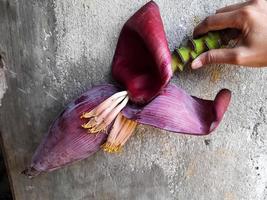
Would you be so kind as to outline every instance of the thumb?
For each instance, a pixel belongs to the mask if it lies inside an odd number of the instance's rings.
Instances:
[[[200,68],[205,65],[212,64],[224,64],[222,63],[229,64],[240,64],[239,57],[239,49],[237,48],[231,48],[227,49],[213,49],[203,53],[196,58],[192,63],[191,65],[192,69],[196,69]]]

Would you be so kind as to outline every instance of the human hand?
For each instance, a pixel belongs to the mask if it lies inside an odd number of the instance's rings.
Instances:
[[[208,17],[197,26],[194,30],[193,36],[196,37],[211,31],[229,29],[229,28],[239,30],[239,34],[235,35],[236,45],[234,48],[213,49],[203,53],[193,61],[191,67],[196,69],[208,64],[222,64],[222,63],[239,65],[260,67],[263,66],[267,66],[267,2],[264,0],[251,0],[249,1],[229,6],[217,10],[215,14]]]

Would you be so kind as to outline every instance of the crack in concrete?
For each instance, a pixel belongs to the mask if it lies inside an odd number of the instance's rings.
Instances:
[[[258,122],[258,123],[255,124],[253,128],[252,135],[257,138],[258,134],[259,135],[258,131],[258,127],[262,124]]]
[[[260,107],[259,112],[259,122],[255,123],[255,125],[253,127],[251,137],[255,139],[257,139],[259,135],[259,129],[258,131],[259,127],[263,124],[266,124],[267,123],[266,121],[266,117],[264,111],[264,107]]]
[[[5,60],[1,54],[0,55],[0,107],[1,105],[1,101],[4,96],[5,93],[8,87],[7,88],[7,84],[5,76],[6,64]]]

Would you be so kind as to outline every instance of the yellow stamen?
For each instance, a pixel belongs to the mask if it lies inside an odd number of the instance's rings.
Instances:
[[[120,112],[126,105],[129,99],[129,98],[127,95],[124,100],[123,99],[122,103],[120,103],[117,107],[112,110],[106,118],[106,123],[110,124],[117,116]]]
[[[102,131],[105,132],[108,125],[105,124],[107,123],[102,123],[94,127],[89,130],[88,129],[89,133],[98,133]]]
[[[120,98],[116,99],[110,103],[110,104],[106,109],[101,112],[98,113],[100,113],[99,118],[103,118],[102,119],[106,118],[111,111],[125,98],[125,96],[121,96],[123,97],[118,97]]]
[[[125,124],[127,119],[124,117],[123,116],[121,113],[119,113],[112,127],[112,131],[111,129],[110,133],[108,137],[108,140],[113,142],[116,138],[118,134],[122,128]]]
[[[126,131],[127,132],[131,134],[126,134],[121,143],[121,146],[123,146],[127,141],[130,137],[135,129],[137,125],[137,122],[133,121],[132,120]]]
[[[104,151],[110,153],[114,153],[121,152],[122,148],[121,146],[116,146],[108,142],[105,143],[101,146]]]
[[[108,137],[107,142],[102,145],[103,150],[110,153],[120,152],[122,148],[122,147],[130,137],[135,129],[137,122],[130,120],[126,118],[120,113],[117,117],[110,133]]]
[[[108,126],[109,126],[119,113],[126,105],[129,99],[129,98],[126,91],[122,91],[113,95],[107,99],[99,105],[92,110],[81,115],[80,118],[84,119],[88,119],[90,120],[86,123],[81,125],[83,128],[88,129],[89,134],[90,133],[97,133],[106,130]]]
[[[85,119],[90,118],[93,116],[93,110],[89,112],[84,112],[80,117],[81,119]]]
[[[95,108],[89,112],[86,112],[82,114],[80,118],[90,118],[95,116],[101,113],[107,109],[112,109],[119,103],[127,96],[127,92],[125,91],[120,92],[116,93],[107,99]]]
[[[82,125],[80,125],[84,128],[89,129],[95,126],[93,125],[96,123],[97,123],[95,118],[91,118],[88,122]]]

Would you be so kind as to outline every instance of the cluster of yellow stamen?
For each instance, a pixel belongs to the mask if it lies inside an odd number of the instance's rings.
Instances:
[[[113,126],[106,143],[103,144],[102,147],[104,151],[111,153],[116,152],[120,152],[122,147],[130,137],[135,129],[137,122],[125,118],[120,112],[116,119]]]
[[[80,118],[83,119],[88,119],[88,122],[82,125],[83,128],[88,129],[88,133],[94,133],[96,134],[100,132],[106,131],[109,125],[115,120],[110,133],[108,137],[107,142],[102,145],[103,150],[109,152],[120,152],[121,148],[129,138],[132,134],[137,124],[135,121],[125,118],[120,112],[126,105],[129,100],[129,98],[126,91],[122,91],[117,93],[113,95],[89,112],[83,113]]]
[[[126,105],[129,99],[129,98],[126,91],[122,91],[113,95],[107,99],[95,108],[89,112],[84,113],[81,117],[83,119],[89,119],[89,121],[81,126],[84,128],[87,129],[89,133],[98,133],[102,131],[105,131],[108,126],[116,117],[119,113]]]

